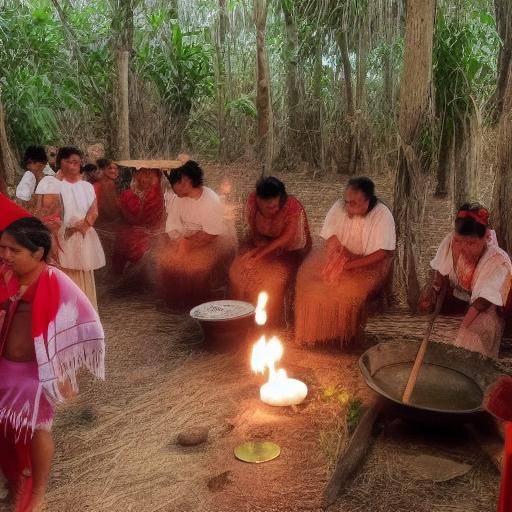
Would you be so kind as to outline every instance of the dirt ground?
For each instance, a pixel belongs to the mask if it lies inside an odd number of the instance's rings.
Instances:
[[[84,377],[80,398],[59,410],[54,429],[57,451],[47,497],[46,511],[135,512],[166,512],[321,511],[322,493],[330,476],[335,454],[344,448],[347,436],[343,405],[328,398],[330,389],[346,390],[347,396],[368,403],[372,395],[358,372],[358,355],[294,349],[289,332],[282,333],[286,351],[281,365],[290,375],[304,380],[310,389],[306,403],[296,408],[276,409],[264,405],[257,399],[261,379],[250,373],[247,346],[254,340],[241,340],[240,352],[230,355],[212,355],[201,350],[199,327],[185,315],[173,315],[147,292],[124,292],[108,280],[108,271],[98,272],[100,313],[106,330],[107,378],[105,383],[94,383]],[[377,511],[411,512],[482,512],[495,510],[500,476],[479,450],[462,432],[423,431],[396,422],[384,430],[349,488],[329,510],[336,512]],[[312,176],[306,172],[280,175],[306,207],[313,233],[318,233],[325,214],[342,190],[344,178],[337,176]],[[369,321],[366,344],[405,339],[421,339],[425,322],[397,308]],[[416,480],[407,470],[406,457],[421,453],[433,454],[472,465],[469,473],[444,483]],[[441,239],[450,228],[450,210],[447,201],[429,199],[424,232],[422,266],[425,270]],[[208,185],[216,188],[225,176],[233,182],[232,202],[239,208],[257,178],[258,168],[235,164],[225,167],[205,165]],[[254,439],[270,439],[281,445],[281,456],[267,464],[249,465],[235,460],[233,450],[238,443]],[[178,447],[175,436],[185,429],[197,426],[209,427],[208,443],[194,448]],[[374,175],[379,195],[391,205],[392,185],[390,174],[383,172]],[[434,338],[443,339],[446,327],[453,327],[455,319],[443,319],[435,329]]]

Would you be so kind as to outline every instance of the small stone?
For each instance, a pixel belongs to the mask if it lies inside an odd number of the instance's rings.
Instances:
[[[80,418],[83,423],[91,423],[97,420],[98,416],[98,413],[95,407],[91,406],[85,406],[80,413]]]
[[[232,482],[231,478],[232,471],[227,471],[209,479],[208,482],[208,489],[212,492],[217,492],[222,491]]]
[[[177,443],[182,446],[196,446],[202,444],[207,441],[209,430],[207,427],[194,427],[181,432],[177,437]]]

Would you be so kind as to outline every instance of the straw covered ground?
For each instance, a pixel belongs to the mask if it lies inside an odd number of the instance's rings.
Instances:
[[[290,333],[284,332],[285,352],[282,366],[309,385],[308,401],[297,408],[275,409],[262,405],[257,398],[261,380],[250,373],[247,347],[232,355],[214,355],[201,352],[199,328],[186,316],[172,315],[148,293],[123,291],[108,281],[108,271],[98,274],[100,310],[107,337],[107,381],[95,384],[84,377],[81,396],[58,412],[54,430],[57,452],[47,496],[46,511],[135,512],[176,512],[311,511],[322,510],[322,495],[337,453],[345,447],[351,422],[359,415],[358,399],[367,404],[372,396],[361,377],[357,365],[358,354],[348,354],[298,350],[291,346]],[[477,447],[460,432],[443,435],[417,431],[395,423],[382,433],[352,484],[330,510],[342,512],[370,511],[419,512],[481,512],[495,510],[499,476]],[[344,179],[338,176],[312,176],[307,173],[283,174],[289,189],[304,202],[314,234],[318,233],[325,214],[342,189]],[[425,322],[397,308],[369,321],[367,343],[421,338]],[[467,474],[444,483],[416,480],[407,469],[409,457],[421,453],[440,455],[472,466]],[[243,199],[257,178],[258,168],[235,164],[227,166],[205,165],[208,184],[215,189],[225,177],[233,183],[232,201],[240,213]],[[430,199],[423,238],[423,269],[451,224],[448,203]],[[262,465],[247,465],[234,459],[233,450],[238,443],[254,439],[270,439],[280,444],[282,451],[278,459]],[[196,425],[210,428],[208,442],[195,448],[181,448],[176,443],[177,434]],[[392,195],[391,173],[381,172],[374,176],[380,194],[389,205]],[[455,320],[445,318],[437,326],[434,337],[443,338]]]

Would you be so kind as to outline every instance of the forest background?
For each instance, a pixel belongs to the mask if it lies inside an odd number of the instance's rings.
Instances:
[[[454,206],[466,200],[481,200],[479,186],[483,172],[494,182],[494,221],[502,246],[512,250],[512,229],[505,218],[512,199],[508,184],[512,160],[512,99],[510,74],[512,50],[512,0],[225,0],[0,0],[0,189],[19,180],[19,158],[27,144],[80,145],[103,141],[109,155],[119,158],[171,157],[183,149],[203,158],[223,163],[243,159],[259,166],[267,174],[277,169],[310,171],[312,180],[320,173],[367,174],[388,170],[395,175],[394,211],[400,241],[397,270],[412,305],[420,289],[417,276],[417,233],[422,221],[428,192],[451,198]]]

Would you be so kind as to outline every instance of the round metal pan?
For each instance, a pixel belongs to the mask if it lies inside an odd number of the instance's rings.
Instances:
[[[390,401],[398,414],[413,420],[436,422],[461,422],[473,420],[474,416],[482,413],[482,401],[486,388],[502,373],[494,361],[479,354],[446,344],[433,342],[428,349],[410,403],[406,405],[401,401],[407,380],[419,348],[420,342],[391,342],[378,344],[366,351],[359,359],[359,366],[368,386],[381,396]]]

